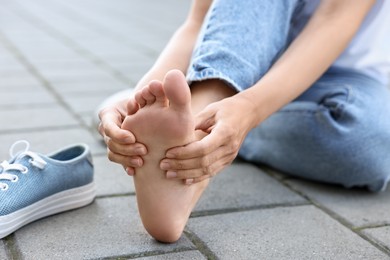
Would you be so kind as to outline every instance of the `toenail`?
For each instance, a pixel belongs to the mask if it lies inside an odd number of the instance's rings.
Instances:
[[[176,172],[168,171],[166,175],[167,178],[176,178],[177,177],[177,173]]]

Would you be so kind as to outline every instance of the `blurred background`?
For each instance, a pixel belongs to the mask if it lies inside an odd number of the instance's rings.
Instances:
[[[0,132],[20,132],[49,125],[38,117],[52,116],[39,110],[53,106],[53,109],[58,109],[58,104],[70,114],[82,120],[87,126],[91,126],[91,116],[96,106],[109,95],[119,90],[132,87],[152,64],[174,31],[186,16],[191,0],[147,0],[36,0],[32,1],[14,0],[0,0],[0,117],[3,123]],[[16,112],[17,118],[15,122],[5,115]],[[21,121],[20,114],[28,117],[29,123]]]

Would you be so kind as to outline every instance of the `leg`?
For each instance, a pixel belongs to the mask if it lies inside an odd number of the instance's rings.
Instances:
[[[378,191],[384,189],[390,177],[390,159],[389,155],[390,145],[390,123],[389,119],[390,111],[390,97],[389,90],[374,80],[356,73],[331,70],[299,98],[270,117],[249,134],[242,147],[240,154],[243,158],[253,162],[266,164],[292,175],[322,182],[340,184],[346,187],[361,186],[366,186],[373,191]]]
[[[144,158],[145,163],[143,167],[136,170],[135,181],[138,205],[143,223],[148,232],[159,241],[172,242],[179,238],[193,208],[208,184],[207,180],[198,184],[187,186],[180,182],[165,179],[165,172],[159,169],[159,163],[168,148],[182,145],[203,137],[193,132],[194,126],[192,112],[196,113],[209,104],[235,94],[237,90],[243,89],[252,85],[271,65],[275,57],[286,45],[289,23],[289,19],[277,19],[276,29],[281,30],[280,36],[276,37],[267,18],[270,11],[279,14],[278,18],[285,15],[292,16],[295,1],[272,2],[264,1],[260,4],[256,1],[246,1],[238,6],[236,1],[230,0],[217,0],[214,4],[205,23],[205,29],[200,36],[199,44],[195,51],[192,63],[188,73],[188,80],[192,83],[191,88],[192,102],[189,108],[189,89],[184,79],[176,72],[172,72],[167,75],[163,84],[156,82],[152,83],[136,97],[142,108],[133,115],[126,118],[123,127],[134,133],[137,140],[148,147],[149,155]],[[250,52],[241,52],[246,41],[253,43],[251,51],[261,54],[265,57],[254,55]],[[251,29],[246,35],[248,39],[237,43],[237,32],[243,31]],[[237,15],[249,14],[251,18],[240,19]],[[258,45],[258,37],[265,39],[262,44]],[[241,71],[250,63],[250,71]],[[223,22],[213,22],[216,18]],[[260,16],[265,21],[258,21]],[[230,67],[231,63],[238,67]]]

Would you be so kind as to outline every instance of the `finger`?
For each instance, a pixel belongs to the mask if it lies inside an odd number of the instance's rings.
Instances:
[[[112,153],[119,154],[125,156],[142,156],[147,154],[147,150],[146,146],[140,143],[128,144],[123,144],[115,142],[111,140],[107,140],[106,143],[108,148]]]
[[[189,184],[195,184],[211,178],[211,176],[207,175],[203,176],[193,179],[189,179],[192,181],[190,181],[191,183]],[[186,184],[188,184],[187,181]]]
[[[126,167],[126,170],[125,168],[126,173],[130,176],[134,176],[135,174],[135,169],[131,167]]]
[[[166,174],[166,178],[171,179],[184,179],[182,180],[191,179],[197,180],[200,178],[201,180],[203,176],[207,176],[212,177],[214,176],[225,167],[230,164],[234,160],[235,156],[234,154],[229,154],[219,160],[219,161],[212,164],[206,167],[199,168],[195,169],[184,170],[172,171],[167,171]]]
[[[160,163],[160,167],[161,169],[166,171],[171,170],[169,171],[187,170],[199,168],[206,167],[216,162],[222,158],[231,153],[231,151],[227,150],[227,146],[221,146],[216,150],[212,152],[204,157],[199,157],[188,159],[181,160],[177,159],[166,159],[168,158],[163,159]]]
[[[195,118],[195,129],[197,130],[201,130],[205,132],[209,133],[211,128],[216,124],[216,121],[215,116],[217,112],[213,110],[210,104],[208,107],[207,107],[196,115]]]
[[[143,161],[141,157],[137,156],[133,156],[131,157],[113,153],[109,150],[108,149],[107,155],[108,159],[113,162],[123,165],[125,168],[128,167],[137,168],[142,167],[144,162]]]
[[[206,135],[202,140],[196,141],[184,146],[171,148],[166,153],[166,158],[177,159],[187,159],[199,157],[202,157],[212,152],[225,143],[231,141],[226,138],[226,132],[220,127],[216,126],[212,132],[208,135]]]
[[[111,139],[116,142],[123,143],[134,143],[135,141],[135,136],[130,132],[126,130],[121,129],[120,127],[122,123],[122,119],[120,114],[119,112],[114,110],[115,109],[108,109],[104,111],[100,112],[101,122],[99,126],[99,131],[102,136],[107,136]]]

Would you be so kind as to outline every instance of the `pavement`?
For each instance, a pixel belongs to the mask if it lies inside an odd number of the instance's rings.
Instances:
[[[91,205],[42,219],[26,226],[0,241],[0,259],[266,259],[390,259],[390,189],[376,195],[356,188],[351,190],[292,178],[262,166],[257,166],[238,160],[214,178],[192,214],[181,239],[175,244],[159,244],[147,234],[142,225],[138,214],[133,183],[120,166],[106,159],[106,150],[92,122],[96,106],[109,95],[123,89],[132,87],[153,63],[175,29],[183,20],[190,6],[190,0],[29,0],[0,0],[0,152],[2,159],[8,159],[8,149],[16,140],[25,139],[30,142],[32,150],[47,153],[73,143],[85,142],[92,148],[98,197]]]

